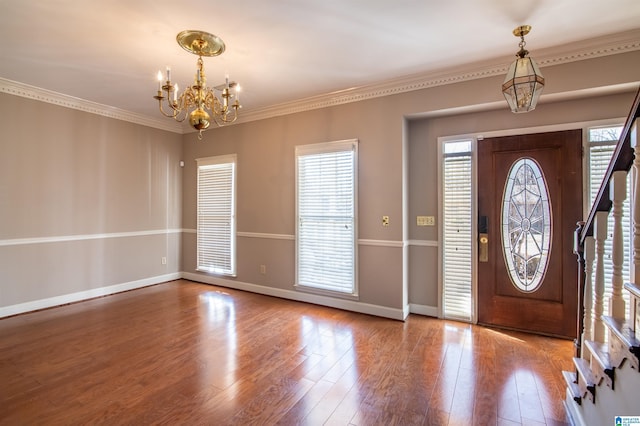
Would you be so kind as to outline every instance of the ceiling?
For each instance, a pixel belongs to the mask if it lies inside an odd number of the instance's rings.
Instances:
[[[168,65],[172,68],[172,79],[183,87],[193,79],[197,57],[183,50],[175,41],[177,33],[186,29],[203,30],[218,35],[226,44],[226,52],[221,56],[204,59],[209,86],[222,83],[226,74],[241,84],[243,110],[253,110],[415,75],[427,75],[488,60],[505,66],[513,60],[519,41],[511,32],[517,25],[528,24],[534,27],[526,39],[532,57],[546,49],[640,29],[640,2],[636,0],[393,0],[261,0],[168,2],[163,0],[100,0],[81,2],[74,0],[0,0],[0,78],[6,79],[151,117],[159,116],[153,96],[157,88],[156,73]]]

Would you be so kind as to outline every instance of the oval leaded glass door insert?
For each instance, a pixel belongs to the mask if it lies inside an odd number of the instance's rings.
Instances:
[[[539,287],[546,271],[547,261],[551,246],[551,209],[547,187],[541,168],[535,160],[526,157],[518,159],[511,167],[507,179],[503,195],[501,222],[502,232],[502,244],[503,252],[510,278],[517,289],[524,292],[533,292]]]

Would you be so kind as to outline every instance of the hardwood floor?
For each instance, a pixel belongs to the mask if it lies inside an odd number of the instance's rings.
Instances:
[[[411,315],[406,323],[190,282],[181,280],[74,304],[0,320],[0,424],[190,424],[421,425],[513,425],[566,424],[562,370],[572,370],[573,342]]]

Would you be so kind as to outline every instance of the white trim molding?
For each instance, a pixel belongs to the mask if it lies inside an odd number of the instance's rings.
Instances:
[[[447,69],[430,71],[330,93],[270,106],[245,110],[236,122],[237,124],[318,109],[434,87],[505,74],[511,60],[507,58],[493,58],[483,62]],[[6,79],[0,78],[0,92],[32,99],[82,111],[182,134],[191,133],[193,129],[162,117],[151,117],[70,96]],[[568,45],[536,50],[536,60],[541,67],[556,65],[640,50],[640,28],[629,31],[577,42]]]
[[[399,320],[405,320],[404,310],[400,308],[393,308],[365,303],[351,300],[329,297],[310,293],[263,286],[234,280],[188,272],[182,272],[182,278],[193,281],[208,284],[270,296],[340,309],[382,317]]]
[[[238,118],[238,122],[246,122],[286,115],[370,99],[462,82],[506,74],[509,65],[512,60],[503,58],[493,58],[493,59],[474,64],[466,64],[459,67],[416,74],[372,84],[334,92],[304,99],[257,109],[247,110]],[[625,32],[546,49],[538,49],[535,56],[536,60],[541,67],[567,63],[640,50],[640,30],[632,30]]]
[[[38,244],[57,243],[71,241],[100,240],[107,238],[120,238],[143,237],[149,235],[159,235],[178,234],[183,231],[180,229],[154,229],[156,230],[144,231],[120,232],[113,232],[106,234],[92,234],[70,235],[61,235],[50,237],[16,238],[5,240],[0,240],[0,247],[7,246],[19,246],[29,244]]]
[[[245,232],[237,231],[237,237],[250,238],[283,240],[295,241],[295,235],[285,234],[260,233],[252,232]],[[365,239],[358,239],[356,244],[363,246],[391,247],[396,248],[402,248],[404,244],[402,241]],[[197,229],[182,229],[181,231],[185,233],[197,233]],[[426,245],[430,245],[434,242],[427,242]],[[437,247],[437,242],[435,242],[435,243]]]
[[[0,78],[0,92],[18,96],[89,113],[132,123],[139,124],[158,129],[182,134],[184,133],[182,125],[174,121],[164,119],[164,117],[151,117],[114,107],[82,99],[15,81],[3,78]]]
[[[157,230],[139,231],[97,234],[86,234],[59,236],[10,239],[0,240],[0,247],[5,246],[10,246],[34,244],[56,243],[61,242],[77,241],[112,238],[125,238],[155,235],[161,235],[176,234],[181,232],[181,229],[166,229],[162,230]]]
[[[400,248],[404,247],[402,241],[383,240],[363,239],[358,239],[358,245],[367,246],[387,247]]]
[[[295,235],[283,234],[260,233],[250,232],[237,232],[237,237],[252,238],[270,239],[285,240],[295,240]]]
[[[407,240],[406,243],[407,246],[413,246],[432,247],[439,247],[439,242],[435,240]]]
[[[182,277],[180,272],[151,277],[139,280],[112,285],[84,291],[57,296],[3,307],[0,307],[0,318],[6,317],[39,310],[54,307],[104,296],[153,285],[179,279]]]

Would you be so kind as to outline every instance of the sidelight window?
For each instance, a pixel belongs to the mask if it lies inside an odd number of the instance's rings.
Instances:
[[[608,126],[588,128],[588,161],[586,178],[588,182],[589,195],[588,200],[588,209],[592,206],[597,195],[623,129],[623,126]],[[612,284],[613,268],[612,255],[613,217],[607,221],[607,238],[604,245],[604,251],[605,255],[603,260],[605,287],[603,302],[605,307],[609,305],[609,299],[612,292]],[[622,219],[623,229],[631,230],[631,188],[630,181],[632,174],[628,173],[627,197],[623,205],[623,215]],[[631,256],[631,249],[630,232],[623,232],[623,242],[624,252],[627,259]],[[629,261],[625,260],[623,264],[622,274],[624,282],[630,280]],[[629,292],[622,292],[628,306],[629,300]],[[584,215],[587,216],[588,210]]]
[[[459,319],[467,321],[472,320],[472,269],[473,259],[472,212],[473,200],[472,183],[473,179],[472,170],[472,140],[463,140],[461,141],[448,141],[443,144],[442,186],[443,206],[442,214],[443,232],[443,248],[442,252],[443,260],[443,314],[445,318]]]

